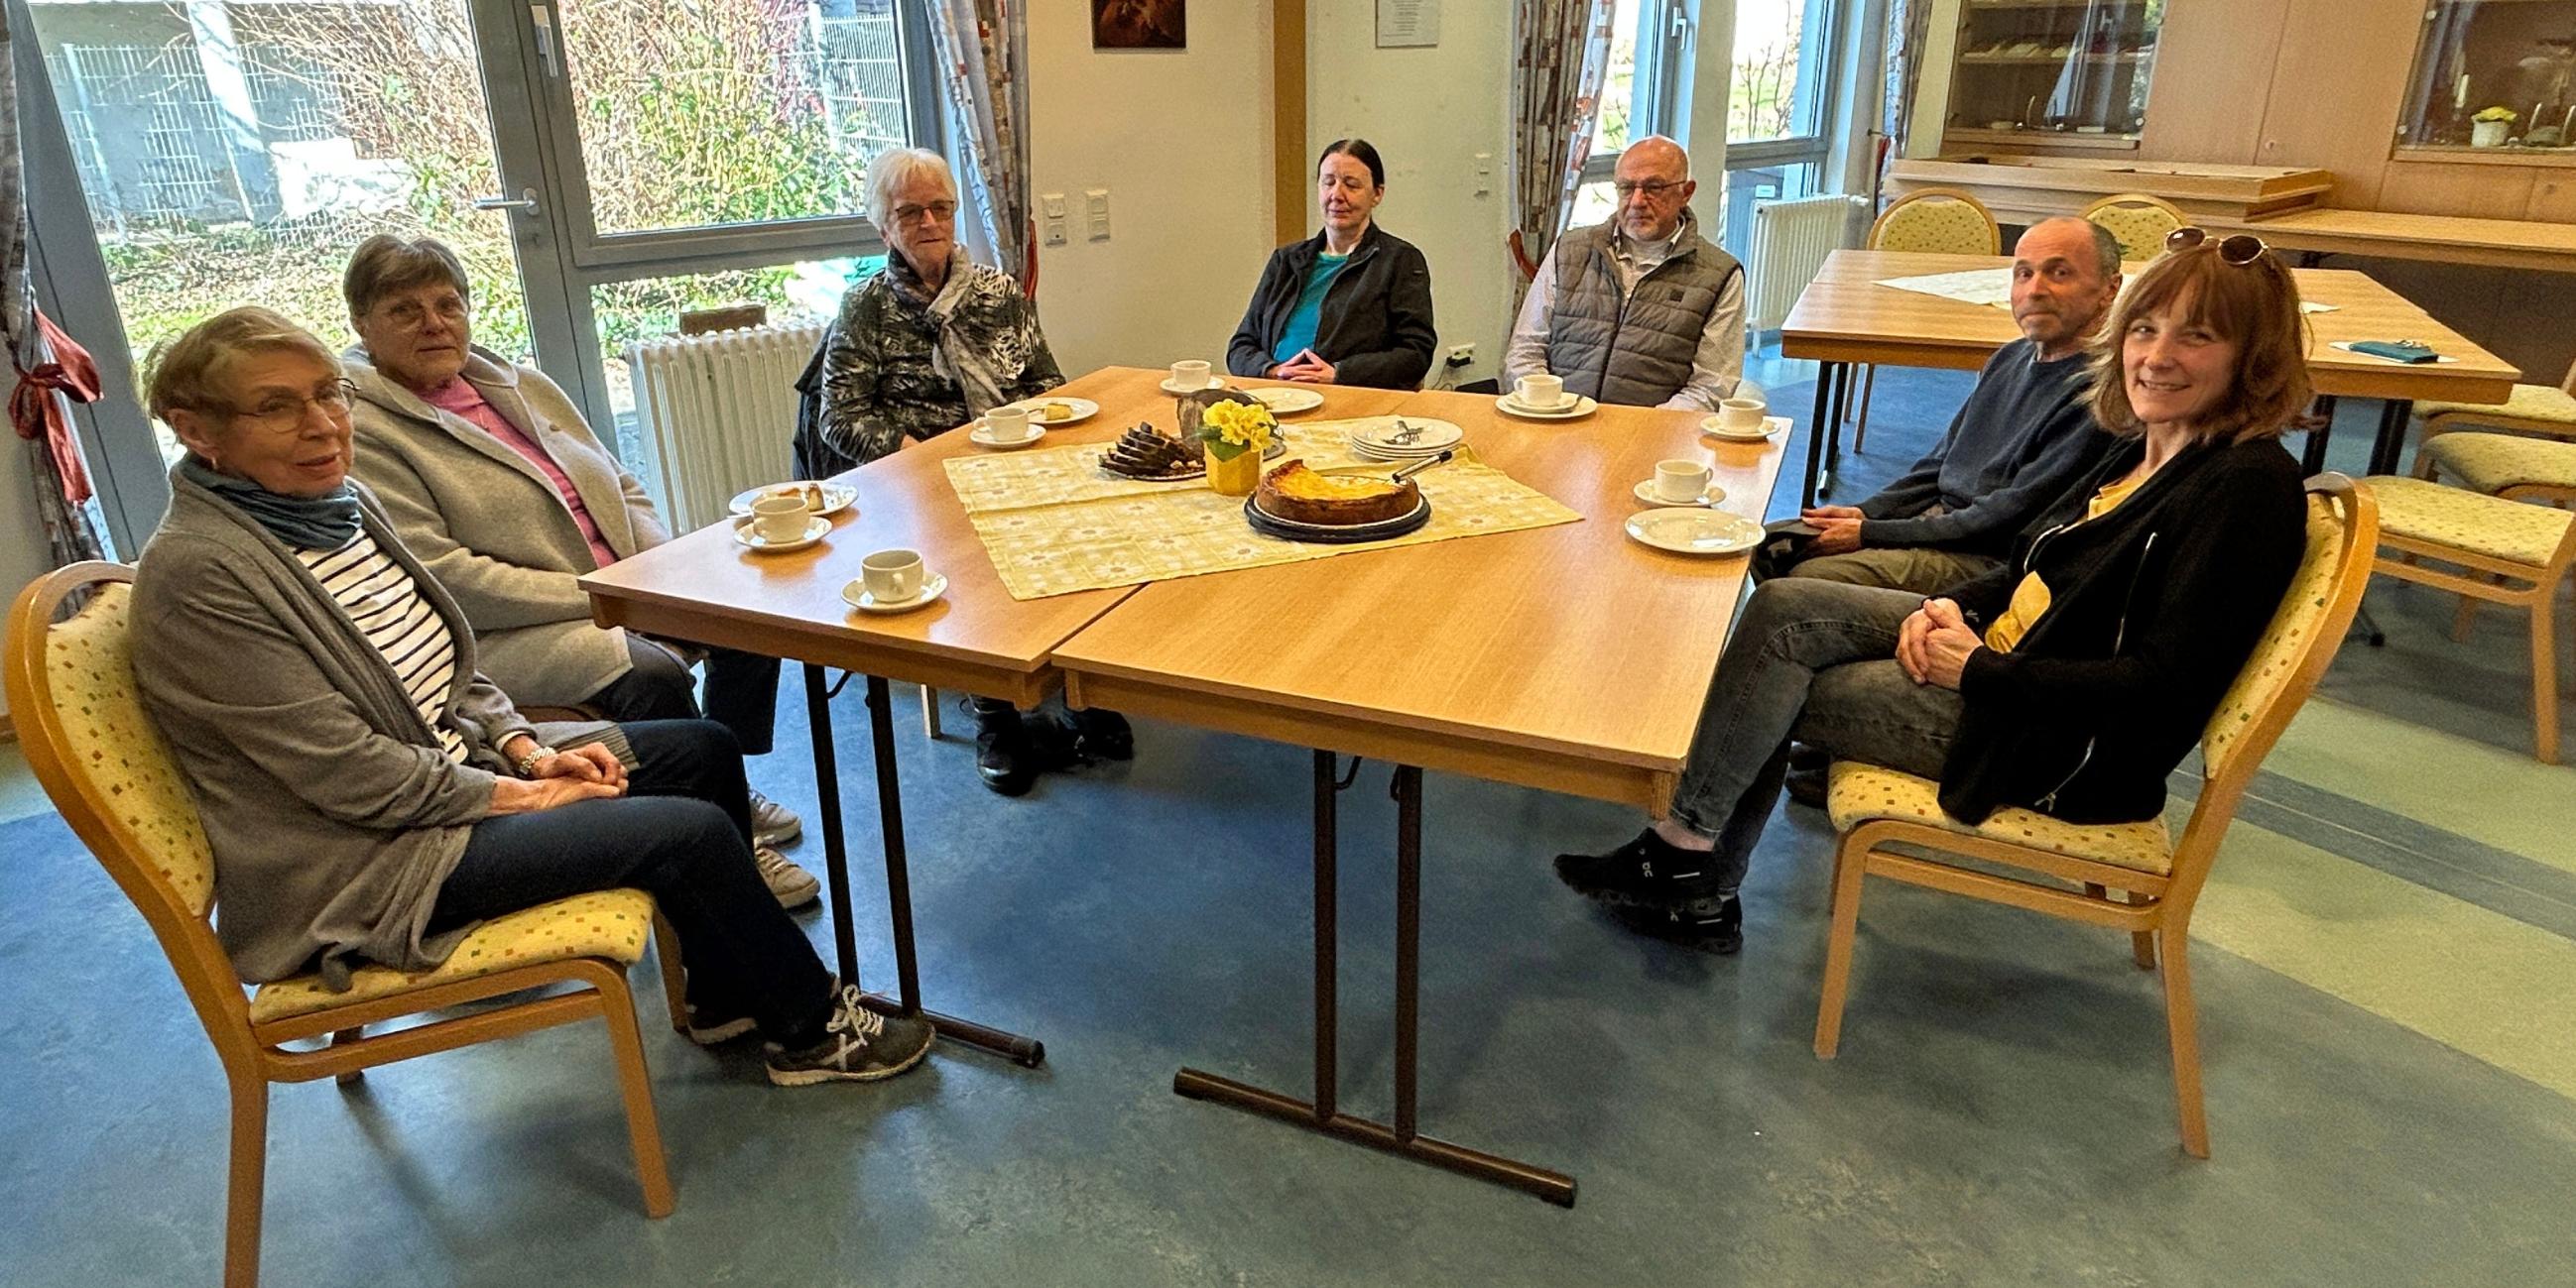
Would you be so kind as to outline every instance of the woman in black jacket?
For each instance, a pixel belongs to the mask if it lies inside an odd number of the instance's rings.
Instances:
[[[1793,579],[1764,582],[1752,596],[1714,676],[1669,816],[1608,855],[1558,857],[1559,877],[1642,929],[1723,953],[1741,946],[1739,883],[1780,788],[1787,739],[1939,781],[1943,809],[1974,824],[2004,805],[2029,808],[2082,824],[2152,819],[2164,806],[2166,776],[2193,744],[2274,614],[2303,553],[2305,512],[2299,468],[2277,440],[2310,398],[2298,297],[2289,272],[2251,235],[2210,243],[2198,229],[2181,230],[2168,254],[2134,280],[2094,344],[2093,416],[2121,441],[2020,537],[2012,562],[1930,601],[1893,590]]]
[[[1328,146],[1317,162],[1318,197],[1325,224],[1317,236],[1281,247],[1269,259],[1227,354],[1231,374],[1306,382],[1406,389],[1416,388],[1430,369],[1436,342],[1428,263],[1418,249],[1375,226],[1372,213],[1384,197],[1384,169],[1376,149],[1364,140],[1342,139]]]

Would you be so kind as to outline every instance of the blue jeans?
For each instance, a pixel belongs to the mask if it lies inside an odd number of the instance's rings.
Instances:
[[[1914,682],[1894,659],[1899,628],[1924,599],[1908,591],[1786,576],[1757,586],[1717,666],[1672,803],[1673,820],[1716,843],[1711,870],[1722,889],[1738,887],[1778,795],[1791,738],[1845,759],[1862,761],[1938,780],[1964,706],[1957,692]]]
[[[440,889],[429,926],[435,931],[591,891],[632,887],[647,892],[679,935],[691,1003],[712,1019],[752,1016],[769,1039],[792,1045],[818,1032],[832,1005],[833,980],[800,929],[778,905],[753,864],[747,787],[736,742],[722,726],[706,720],[643,721],[621,726],[639,763],[630,771],[627,797],[585,801],[537,812],[494,817],[475,823],[464,855]]]

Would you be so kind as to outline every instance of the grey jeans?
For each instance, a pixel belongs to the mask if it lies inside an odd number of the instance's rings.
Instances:
[[[1711,871],[1727,891],[1739,885],[1780,790],[1791,737],[1836,756],[1938,779],[1964,706],[1956,691],[1915,683],[1893,658],[1901,623],[1923,603],[1921,594],[1791,576],[1757,586],[1724,652],[1710,686],[1670,810],[1674,821],[1717,844]]]
[[[1806,578],[1909,591],[1922,596],[1933,596],[1988,572],[2002,561],[1992,556],[1923,547],[1865,547],[1851,552],[1805,558],[1780,571],[1757,568],[1757,577],[1772,576]]]

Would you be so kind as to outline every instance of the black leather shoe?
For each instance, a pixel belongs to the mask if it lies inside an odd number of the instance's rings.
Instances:
[[[1666,843],[1650,827],[1624,846],[1602,855],[1560,854],[1555,860],[1555,871],[1564,884],[1586,897],[1609,904],[1642,903],[1660,905],[1680,897],[1687,883],[1705,882],[1709,853],[1685,850]]]
[[[985,786],[998,794],[1008,797],[1023,796],[1035,782],[1039,768],[1020,717],[1016,710],[998,713],[977,713],[979,727],[976,740],[978,774]]]
[[[1106,709],[1094,708],[1073,713],[1073,721],[1078,737],[1078,752],[1088,759],[1127,761],[1134,758],[1132,728],[1122,714]]]
[[[1741,900],[1737,896],[1704,889],[1675,902],[1660,904],[1620,904],[1610,910],[1621,922],[1642,934],[1713,955],[1737,954],[1743,943]]]
[[[1818,809],[1826,809],[1829,784],[1829,771],[1824,766],[1810,769],[1793,766],[1786,773],[1783,781],[1787,796],[1796,804]]]

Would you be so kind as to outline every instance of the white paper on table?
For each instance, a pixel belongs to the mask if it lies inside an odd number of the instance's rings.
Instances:
[[[2339,310],[2340,306],[2322,303],[2302,301],[2301,306],[2302,312],[2311,314],[2335,311]]]
[[[2419,363],[2406,363],[2401,360],[2368,353],[2353,348],[2354,342],[2337,341],[2329,343],[2332,348],[2360,356],[2398,365],[2424,365]],[[2435,364],[2455,363],[2460,360],[2453,356],[2436,354]]]
[[[1976,304],[1997,307],[2010,307],[2011,270],[2007,268],[1991,268],[1878,280],[1878,285]]]

